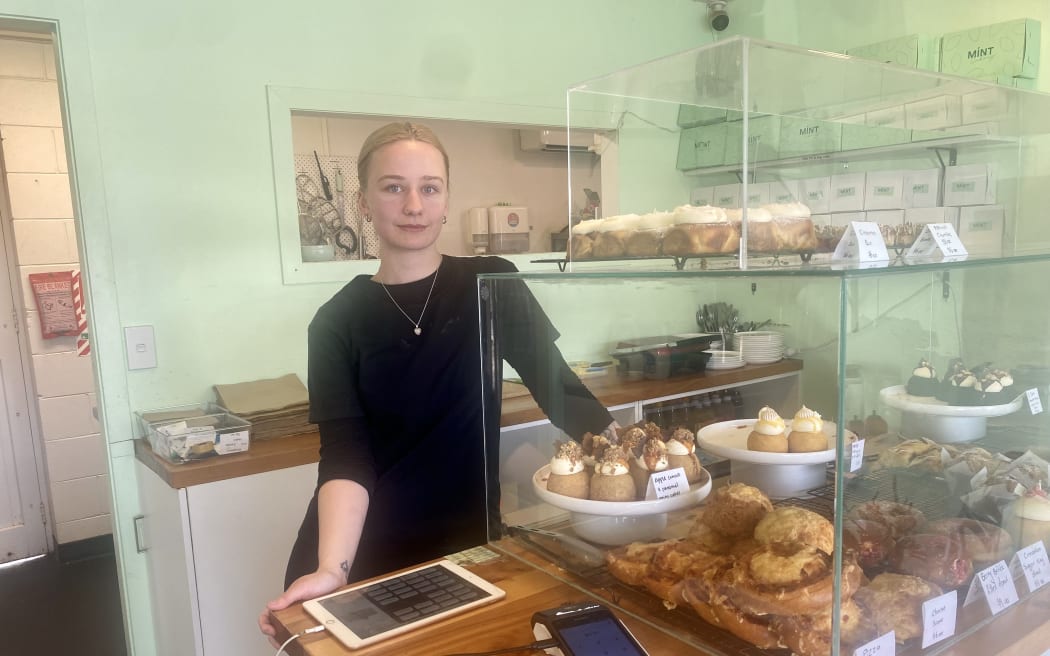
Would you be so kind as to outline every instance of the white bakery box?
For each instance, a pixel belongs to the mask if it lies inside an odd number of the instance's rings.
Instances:
[[[994,164],[988,163],[961,165],[946,167],[944,171],[944,198],[943,205],[947,206],[990,205],[996,203],[997,181],[997,170]]]
[[[831,213],[831,179],[828,175],[824,176],[799,180],[799,200],[810,208],[812,214],[824,214]]]
[[[708,186],[694,188],[690,193],[690,204],[697,206],[713,205],[715,187]]]
[[[1003,205],[982,205],[978,206],[959,207],[958,230],[958,236],[970,255],[989,255],[993,256],[1001,254],[1003,245],[1003,236],[1005,220],[1005,211]]]
[[[801,189],[800,181],[796,180],[777,180],[769,183],[769,192],[770,202],[780,204],[786,204],[796,202],[802,202]]]
[[[904,171],[881,171],[879,172],[867,172],[865,181],[864,204],[864,210],[894,210],[904,208],[903,199]]]
[[[832,174],[830,181],[830,209],[831,213],[860,211],[864,210],[866,173]]]
[[[903,208],[935,207],[939,205],[939,193],[941,182],[941,169],[918,169],[903,172],[903,185],[902,192]]]
[[[137,416],[143,435],[157,455],[173,463],[184,463],[246,451],[250,445],[250,423],[215,403],[193,404],[139,412]]]

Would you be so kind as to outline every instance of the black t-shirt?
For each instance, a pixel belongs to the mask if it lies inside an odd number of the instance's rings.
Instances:
[[[320,424],[322,439],[318,486],[331,479],[350,479],[362,484],[370,493],[369,512],[351,578],[372,575],[482,543],[486,538],[486,484],[489,491],[490,511],[498,514],[499,390],[502,358],[513,366],[553,423],[574,437],[602,430],[613,420],[566,365],[554,342],[559,335],[523,282],[506,280],[481,290],[485,300],[497,295],[495,320],[488,322],[478,309],[478,273],[515,272],[513,264],[499,257],[444,257],[436,275],[407,284],[382,286],[363,275],[355,278],[319,309],[309,328],[309,366],[310,420]],[[480,353],[483,339],[495,365],[483,373]],[[421,335],[414,335],[414,321],[421,315]],[[489,437],[486,463],[485,434]]]

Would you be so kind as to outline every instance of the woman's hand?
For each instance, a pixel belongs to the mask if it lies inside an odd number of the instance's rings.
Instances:
[[[295,603],[319,597],[334,591],[346,584],[346,574],[341,571],[320,570],[306,575],[294,581],[280,597],[267,603],[266,608],[260,615],[258,619],[258,624],[262,633],[266,636],[273,647],[277,648],[281,645],[276,640],[276,628],[271,621],[271,612],[284,609]]]

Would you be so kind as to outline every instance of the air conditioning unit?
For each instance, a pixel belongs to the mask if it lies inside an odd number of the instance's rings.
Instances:
[[[565,129],[519,129],[520,146],[523,151],[572,152],[594,152],[596,144],[596,134],[590,131],[580,130],[573,130],[570,135]]]

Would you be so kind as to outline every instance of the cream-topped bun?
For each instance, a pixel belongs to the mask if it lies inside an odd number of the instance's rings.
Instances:
[[[753,426],[752,430],[757,433],[765,435],[778,435],[784,433],[786,425],[784,421],[775,410],[765,405],[759,412],[757,420]]]
[[[755,451],[787,453],[789,449],[789,442],[785,432],[786,425],[784,421],[775,410],[767,406],[759,411],[757,420],[748,436],[747,449]]]
[[[917,367],[913,370],[912,375],[917,377],[931,379],[936,378],[936,372],[932,365],[924,359],[922,359]]]
[[[804,204],[796,202],[790,203],[776,203],[763,205],[761,208],[767,211],[775,218],[791,219],[792,218],[811,218],[811,213],[810,208]]]
[[[667,228],[674,224],[674,214],[671,212],[655,211],[641,216],[638,221],[637,226],[637,230],[662,230]]]
[[[614,476],[625,475],[629,473],[629,469],[628,458],[623,449],[617,446],[612,446],[605,450],[600,460],[595,463],[594,468],[596,473],[606,476]]]
[[[955,374],[951,379],[951,384],[956,387],[965,388],[973,388],[976,386],[977,380],[974,374],[968,370],[964,370]]]
[[[599,228],[599,232],[629,231],[636,229],[639,217],[636,213],[610,217],[603,219]]]
[[[721,208],[708,205],[700,206],[684,205],[676,208],[673,213],[673,219],[675,224],[691,224],[722,223],[726,222],[726,211]]]
[[[668,468],[669,464],[667,459],[668,453],[667,445],[662,440],[648,439],[643,444],[641,453],[635,459],[635,464],[640,468],[649,472],[653,472],[662,471]]]
[[[823,431],[823,421],[819,413],[804,406],[796,414],[792,421],[792,430],[788,436],[788,452],[797,453],[823,451],[828,448],[828,440]]]
[[[792,431],[812,433],[818,433],[823,431],[823,421],[819,413],[803,405],[801,409],[796,413],[792,421]]]
[[[763,223],[772,221],[772,214],[767,210],[760,207],[756,208],[749,208],[747,218],[749,222],[755,223],[759,222]],[[740,207],[726,210],[727,217],[730,221],[739,222],[743,219],[743,211]]]
[[[550,473],[554,475],[560,475],[565,476],[575,474],[584,470],[584,456],[582,448],[578,442],[571,441],[557,443],[557,452],[550,462]]]
[[[599,227],[603,221],[602,219],[586,219],[588,220],[583,220],[578,223],[572,228],[571,233],[577,235],[587,235],[598,231]]]
[[[695,439],[695,435],[687,429],[681,428],[677,428],[672,434],[666,443],[668,454],[680,456],[694,453],[696,448]]]

